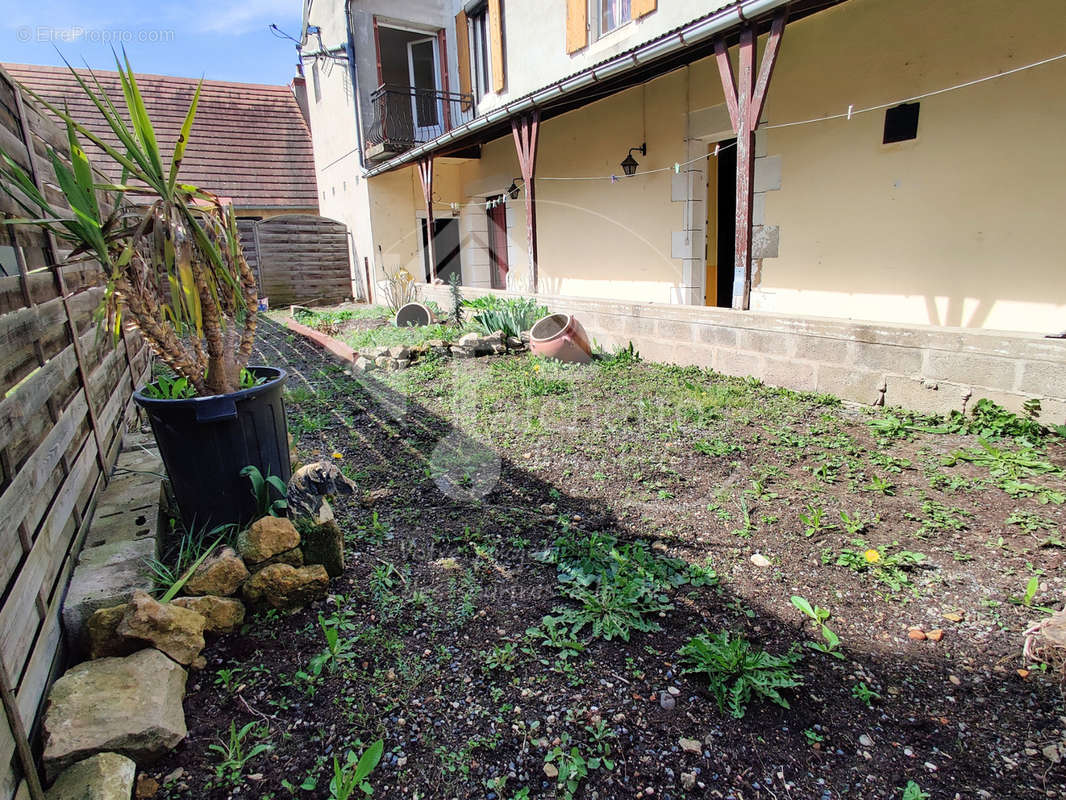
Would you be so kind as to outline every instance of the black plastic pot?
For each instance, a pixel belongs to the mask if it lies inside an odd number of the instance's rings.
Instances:
[[[258,467],[264,477],[273,474],[287,482],[291,475],[287,429],[282,392],[287,373],[279,368],[256,366],[247,368],[256,376],[269,379],[261,385],[223,395],[176,400],[148,398],[140,391],[134,393],[134,399],[147,413],[186,528],[191,531],[229,523],[244,524],[255,518],[257,507],[249,479],[239,473],[249,464]]]

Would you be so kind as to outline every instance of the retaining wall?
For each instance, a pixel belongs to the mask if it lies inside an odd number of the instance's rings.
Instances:
[[[790,316],[715,308],[541,295],[537,298],[552,311],[574,314],[597,343],[606,348],[632,343],[644,358],[655,361],[707,367],[731,376],[753,376],[770,384],[796,390],[827,393],[865,404],[900,406],[923,412],[945,414],[953,410],[965,411],[984,396],[1017,413],[1029,398],[1040,399],[1044,423],[1066,424],[1066,339],[1050,339],[1034,334],[864,322],[818,317]],[[421,286],[424,298],[450,309],[448,286]],[[464,287],[465,298],[491,294],[507,296],[506,292]]]

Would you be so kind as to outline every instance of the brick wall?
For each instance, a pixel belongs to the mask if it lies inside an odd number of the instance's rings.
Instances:
[[[905,325],[734,311],[726,309],[553,296],[538,297],[551,311],[574,314],[597,344],[607,348],[632,343],[646,360],[707,367],[728,375],[757,377],[769,384],[799,390],[834,394],[844,399],[869,404],[897,405],[924,412],[945,414],[952,410],[964,411],[983,396],[1017,412],[1029,398],[1040,398],[1043,422],[1066,424],[1066,341],[1030,334]],[[424,297],[447,309],[450,305],[447,286],[422,286]],[[505,293],[464,287],[464,297]]]

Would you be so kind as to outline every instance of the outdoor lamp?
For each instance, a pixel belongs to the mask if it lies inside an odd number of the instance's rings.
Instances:
[[[639,165],[633,156],[633,151],[639,151],[642,156],[646,156],[646,143],[642,143],[639,147],[630,148],[626,158],[621,162],[621,166],[626,176],[630,176],[634,174]]]
[[[516,200],[518,197],[520,192],[520,188],[516,182],[522,178],[514,178],[512,182],[507,190],[507,193],[512,200]]]

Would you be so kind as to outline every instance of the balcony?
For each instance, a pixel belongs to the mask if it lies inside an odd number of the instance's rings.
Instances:
[[[383,85],[373,92],[370,98],[375,117],[366,137],[366,150],[368,159],[373,162],[384,160],[420,144],[431,141],[446,132],[472,119],[476,112],[473,95],[394,85]]]

